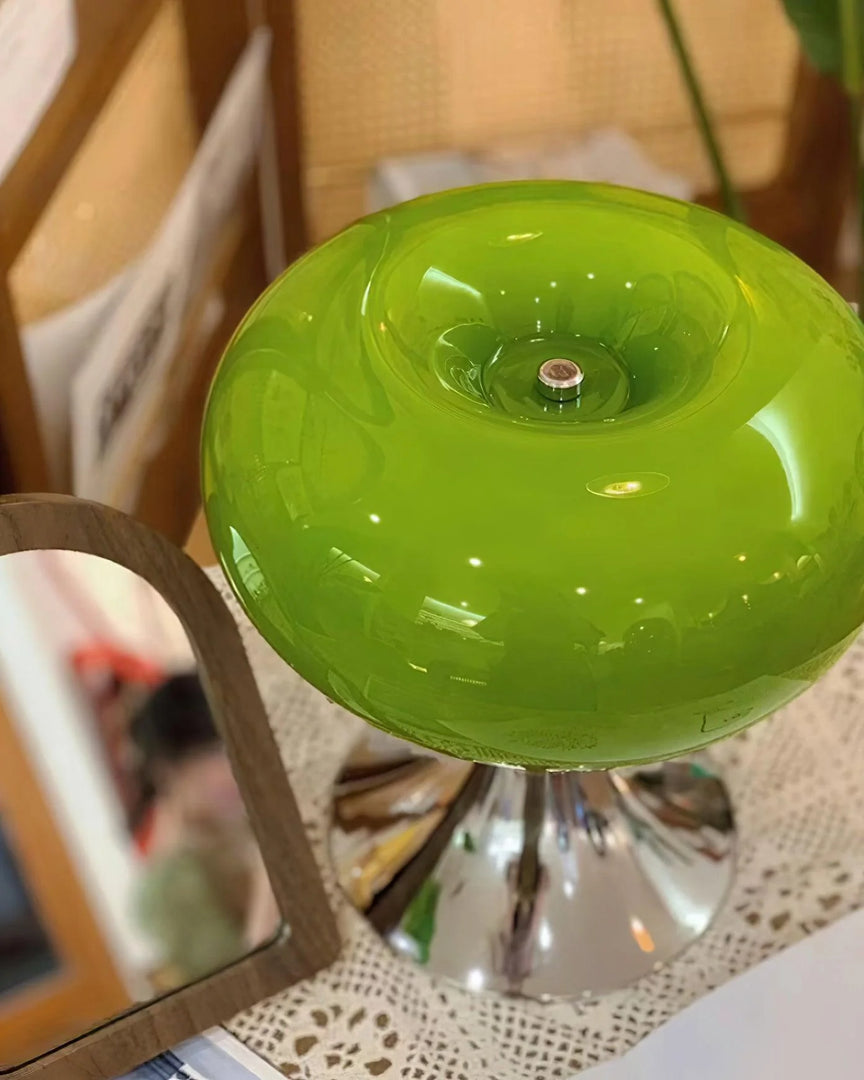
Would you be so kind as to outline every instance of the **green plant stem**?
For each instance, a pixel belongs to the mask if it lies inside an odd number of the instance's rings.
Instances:
[[[839,7],[842,53],[842,72],[843,82],[850,99],[850,114],[852,145],[855,165],[859,223],[858,292],[859,316],[864,318],[864,237],[864,160],[862,160],[861,139],[862,121],[864,117],[864,72],[862,68],[861,35],[858,0],[838,0]]]
[[[671,0],[657,0],[669,35],[672,47],[680,66],[705,147],[711,161],[720,190],[725,213],[739,221],[745,221],[744,208],[739,196],[731,182],[713,126],[711,118],[686,46],[678,19]]]

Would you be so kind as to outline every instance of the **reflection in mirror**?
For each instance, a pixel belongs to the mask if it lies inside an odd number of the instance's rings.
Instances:
[[[45,929],[41,922],[22,874],[18,859],[11,849],[6,831],[0,816],[0,996],[59,970],[58,962]]]
[[[125,569],[93,556],[61,550],[8,554],[0,562],[0,1073],[55,1047],[117,1013],[207,975],[274,938],[280,917],[242,800],[198,680],[192,649],[176,617],[154,588]]]

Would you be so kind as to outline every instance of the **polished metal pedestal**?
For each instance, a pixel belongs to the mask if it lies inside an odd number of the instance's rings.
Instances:
[[[468,767],[460,792],[436,807],[428,774],[424,797],[410,801],[412,763],[394,764],[402,770],[400,795],[391,805],[391,821],[377,842],[371,819],[363,825],[366,849],[346,847],[344,829],[336,846],[340,876],[350,892],[362,860],[378,859],[379,889],[362,904],[373,923],[399,953],[473,990],[489,989],[538,998],[594,994],[624,987],[668,961],[703,933],[723,903],[734,873],[734,826],[726,789],[703,761],[674,762],[607,773],[533,773],[504,768]],[[407,860],[401,867],[386,862],[400,847]],[[456,763],[437,762],[431,768],[459,768]]]

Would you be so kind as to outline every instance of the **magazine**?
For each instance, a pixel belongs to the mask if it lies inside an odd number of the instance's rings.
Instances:
[[[284,1080],[283,1074],[246,1047],[222,1028],[215,1028],[164,1053],[117,1079],[120,1080]]]

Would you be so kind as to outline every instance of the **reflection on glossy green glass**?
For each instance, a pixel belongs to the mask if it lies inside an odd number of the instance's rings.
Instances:
[[[211,390],[203,444],[206,510],[213,540],[235,590],[260,631],[298,671],[331,698],[390,732],[455,755],[481,760],[559,767],[595,767],[677,755],[740,729],[791,699],[828,668],[864,618],[864,331],[838,295],[797,259],[748,229],[702,208],[627,190],[593,185],[527,182],[462,190],[422,199],[363,220],[302,259],[269,289],[237,331]],[[573,402],[549,402],[535,388],[538,365],[552,357],[573,359],[585,370],[581,396]]]

